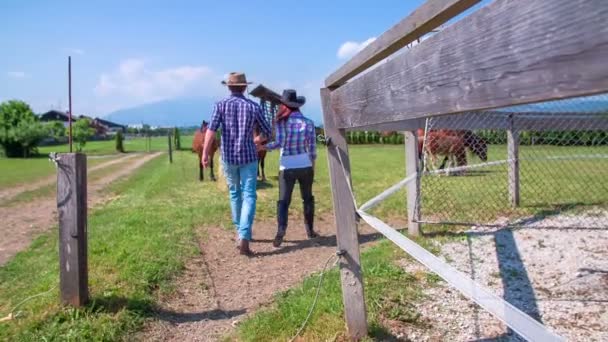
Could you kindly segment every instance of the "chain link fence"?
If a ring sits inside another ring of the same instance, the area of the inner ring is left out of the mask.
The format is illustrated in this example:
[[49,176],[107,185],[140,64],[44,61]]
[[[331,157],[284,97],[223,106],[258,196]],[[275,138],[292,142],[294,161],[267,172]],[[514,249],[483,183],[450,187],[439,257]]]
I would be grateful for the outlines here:
[[418,131],[422,172],[420,197],[418,199],[420,222],[425,223],[469,225],[501,225],[570,228],[608,228],[608,95],[593,96],[512,107],[496,110],[428,118],[424,130]]

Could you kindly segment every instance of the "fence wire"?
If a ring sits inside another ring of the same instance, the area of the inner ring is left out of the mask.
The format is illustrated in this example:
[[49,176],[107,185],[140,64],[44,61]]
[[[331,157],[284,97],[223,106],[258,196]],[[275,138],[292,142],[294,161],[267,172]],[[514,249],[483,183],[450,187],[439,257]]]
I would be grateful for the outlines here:
[[501,225],[576,228],[608,228],[608,94],[548,102],[487,111],[436,117],[427,120],[426,130],[418,130],[421,163],[423,170],[419,200],[420,222],[471,225]]

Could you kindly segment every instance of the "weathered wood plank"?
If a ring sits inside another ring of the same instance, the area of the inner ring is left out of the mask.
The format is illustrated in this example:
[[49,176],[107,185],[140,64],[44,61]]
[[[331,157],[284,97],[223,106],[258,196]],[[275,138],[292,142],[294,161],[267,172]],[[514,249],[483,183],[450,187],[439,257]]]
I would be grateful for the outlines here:
[[61,154],[58,163],[57,194],[57,204],[59,220],[59,232],[60,290],[62,303],[78,307],[84,305],[88,300],[87,238],[87,176],[86,155],[78,153]]
[[340,128],[350,128],[436,115],[457,113],[599,93],[608,91],[608,69],[604,66],[608,57],[608,2],[601,0],[497,0],[443,30],[407,53],[400,55],[332,92],[332,109],[336,116],[336,125]]
[[512,121],[512,127],[507,132],[507,146],[509,166],[508,169],[508,176],[509,198],[511,206],[515,208],[519,206],[520,202],[520,174],[519,151],[520,137],[519,132],[514,126]]
[[325,86],[329,88],[334,88],[340,86],[345,83],[350,79],[360,73],[431,31],[464,11],[479,2],[481,0],[428,0],[407,17],[388,30],[361,51],[331,75],[325,81]]
[[[419,211],[420,205],[420,178],[418,177],[407,185],[407,202],[408,224],[408,233],[412,236],[418,236],[420,231],[420,225],[418,222],[420,218]],[[405,139],[406,176],[407,177],[418,173],[420,169],[419,166],[419,154],[418,137],[416,131],[404,131]]]
[[[321,96],[324,114],[324,121],[325,135],[332,140],[328,148],[328,157],[330,177],[334,208],[338,249],[346,252],[340,259],[339,266],[341,274],[341,281],[346,320],[350,337],[354,339],[359,339],[367,335],[367,325],[363,283],[360,259],[356,213],[356,209],[353,202],[349,185],[350,179],[350,164],[344,130],[337,129],[332,119],[333,115],[329,106],[330,91],[326,89],[321,89]],[[348,179],[344,175],[345,171]]]

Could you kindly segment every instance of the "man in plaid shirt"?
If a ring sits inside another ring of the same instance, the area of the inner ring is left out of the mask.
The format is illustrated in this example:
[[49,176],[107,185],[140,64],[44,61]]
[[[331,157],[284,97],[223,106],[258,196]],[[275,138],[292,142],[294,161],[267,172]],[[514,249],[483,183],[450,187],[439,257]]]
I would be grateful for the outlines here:
[[282,104],[277,115],[276,134],[275,140],[265,145],[266,150],[281,149],[279,180],[279,200],[277,204],[277,211],[278,229],[273,245],[279,248],[285,235],[288,221],[288,210],[290,205],[292,194],[296,181],[299,183],[303,202],[306,234],[310,239],[318,237],[314,229],[314,197],[312,193],[312,186],[314,178],[314,165],[316,158],[316,143],[314,122],[303,115],[299,109],[305,102],[305,98],[297,95],[295,90],[285,90],[280,100]]
[[256,124],[265,136],[271,136],[271,126],[266,120],[259,105],[248,99],[243,94],[248,84],[243,73],[231,73],[226,81],[221,82],[229,87],[232,95],[216,103],[213,112],[205,139],[202,162],[206,168],[209,163],[209,152],[217,130],[221,128],[221,148],[222,164],[228,187],[231,204],[232,220],[238,232],[240,254],[251,256],[252,252],[249,247],[249,242],[252,237],[252,226],[255,216],[257,195],[256,191],[257,181],[258,156],[256,146],[253,139],[254,128]]

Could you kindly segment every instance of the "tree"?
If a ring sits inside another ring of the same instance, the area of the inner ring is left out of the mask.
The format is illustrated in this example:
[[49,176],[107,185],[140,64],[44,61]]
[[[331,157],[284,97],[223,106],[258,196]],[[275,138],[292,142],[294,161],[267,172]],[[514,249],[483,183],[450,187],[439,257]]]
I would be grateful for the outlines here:
[[125,152],[123,143],[124,139],[123,134],[121,130],[118,130],[116,134],[115,139],[116,151],[122,153],[124,153]]
[[180,131],[176,126],[173,131],[173,135],[174,141],[175,150],[181,150],[181,142]]
[[35,152],[39,142],[47,136],[48,132],[47,128],[42,125],[27,103],[16,100],[10,100],[0,104],[0,143],[7,157],[28,157]]
[[81,152],[86,144],[87,140],[94,135],[95,131],[93,128],[91,128],[89,120],[85,118],[76,121],[73,125],[73,141],[77,143],[77,152]]
[[53,121],[46,124],[47,129],[50,136],[57,140],[66,136],[67,135],[65,126],[64,126],[63,122],[59,121]]

